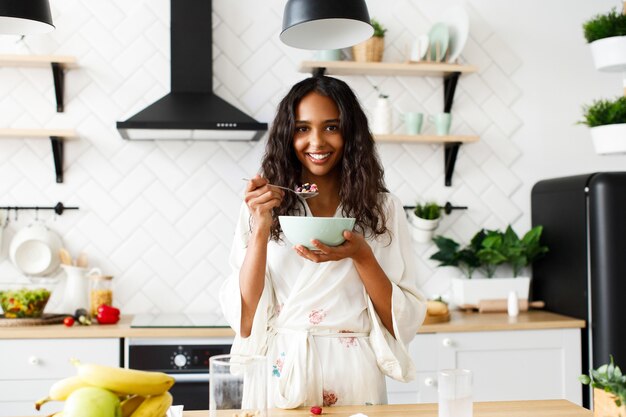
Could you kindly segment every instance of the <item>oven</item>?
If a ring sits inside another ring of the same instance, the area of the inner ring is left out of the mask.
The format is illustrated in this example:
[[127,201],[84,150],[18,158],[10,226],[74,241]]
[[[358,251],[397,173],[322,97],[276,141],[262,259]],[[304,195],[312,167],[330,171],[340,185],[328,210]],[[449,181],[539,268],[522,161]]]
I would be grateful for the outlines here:
[[[195,337],[193,338],[126,338],[124,361],[124,367],[141,370],[164,372],[173,377],[176,381],[170,391],[174,399],[174,405],[184,405],[184,410],[209,410],[209,357],[229,353],[233,342],[233,337]],[[180,317],[170,315],[166,317],[162,315],[149,321],[147,315],[137,316],[130,327],[225,327],[215,325],[213,320],[209,323],[203,323],[195,321],[190,322],[189,317],[185,317],[186,322],[180,321]]]

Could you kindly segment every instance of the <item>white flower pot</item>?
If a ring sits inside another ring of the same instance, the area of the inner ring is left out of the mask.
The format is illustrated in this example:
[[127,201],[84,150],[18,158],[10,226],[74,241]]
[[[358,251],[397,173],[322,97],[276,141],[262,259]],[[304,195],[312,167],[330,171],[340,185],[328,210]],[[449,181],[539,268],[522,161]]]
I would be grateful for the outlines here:
[[515,278],[474,278],[470,279],[462,278],[452,278],[451,283],[452,297],[451,301],[458,306],[467,304],[476,305],[482,300],[495,299],[506,299],[511,291],[515,291],[517,295],[518,299],[528,299],[529,293],[530,281],[530,277],[519,277]]
[[626,36],[618,36],[601,39],[593,42],[589,44],[591,50],[594,63],[597,70],[609,72],[622,72],[626,71]]
[[418,217],[412,212],[411,212],[409,217],[411,226],[411,233],[414,240],[419,243],[427,243],[431,241],[435,230],[438,226],[441,218],[431,220]]
[[621,154],[626,153],[626,124],[612,124],[608,125],[598,126],[590,129],[592,141],[596,153],[603,155],[604,154]]

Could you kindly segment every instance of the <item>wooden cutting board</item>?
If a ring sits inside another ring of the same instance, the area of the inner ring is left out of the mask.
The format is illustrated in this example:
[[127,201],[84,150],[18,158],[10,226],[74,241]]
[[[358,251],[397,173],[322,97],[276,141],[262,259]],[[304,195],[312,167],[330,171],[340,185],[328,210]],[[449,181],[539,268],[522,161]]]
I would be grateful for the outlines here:
[[4,314],[0,314],[0,327],[34,326],[42,325],[55,324],[62,323],[64,319],[67,315],[61,314],[43,314],[42,317],[36,318],[6,318]]

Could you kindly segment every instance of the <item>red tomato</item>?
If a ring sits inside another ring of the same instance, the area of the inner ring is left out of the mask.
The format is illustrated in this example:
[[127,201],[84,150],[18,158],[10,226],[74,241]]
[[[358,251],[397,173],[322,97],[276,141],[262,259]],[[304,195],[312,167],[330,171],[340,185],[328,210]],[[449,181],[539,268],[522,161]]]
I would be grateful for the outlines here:
[[315,415],[321,415],[322,413],[322,407],[316,406],[314,406],[310,408],[310,412]]
[[66,316],[63,321],[64,325],[68,327],[72,327],[74,325],[75,321],[75,319],[71,316]]

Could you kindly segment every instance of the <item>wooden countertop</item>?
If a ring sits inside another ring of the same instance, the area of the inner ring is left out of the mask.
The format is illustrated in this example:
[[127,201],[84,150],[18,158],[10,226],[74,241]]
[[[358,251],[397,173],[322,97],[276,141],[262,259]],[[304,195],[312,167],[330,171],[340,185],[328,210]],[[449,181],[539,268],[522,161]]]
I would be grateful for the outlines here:
[[[534,401],[479,402],[474,404],[473,411],[473,417],[593,417],[593,412],[565,400],[538,400]],[[438,417],[438,404],[407,404],[405,405],[362,406],[328,407],[323,408],[323,416],[347,417],[360,412],[370,417],[400,417],[404,416],[431,417]],[[273,409],[268,412],[270,417],[310,417],[309,407],[292,410],[285,410]],[[183,413],[183,417],[206,417],[209,412],[205,411],[187,411]],[[232,417],[234,413],[228,410],[218,412],[217,417]]]
[[[99,325],[66,327],[61,324],[37,326],[0,327],[0,339],[41,339],[64,338],[188,338],[231,337],[235,335],[231,328],[130,328],[132,316],[123,316],[119,323],[112,325]],[[457,311],[451,312],[451,322],[424,325],[417,332],[421,333],[462,332],[517,330],[550,329],[563,328],[585,328],[585,321],[549,312],[537,310],[532,310],[512,319],[505,313],[469,313]]]

